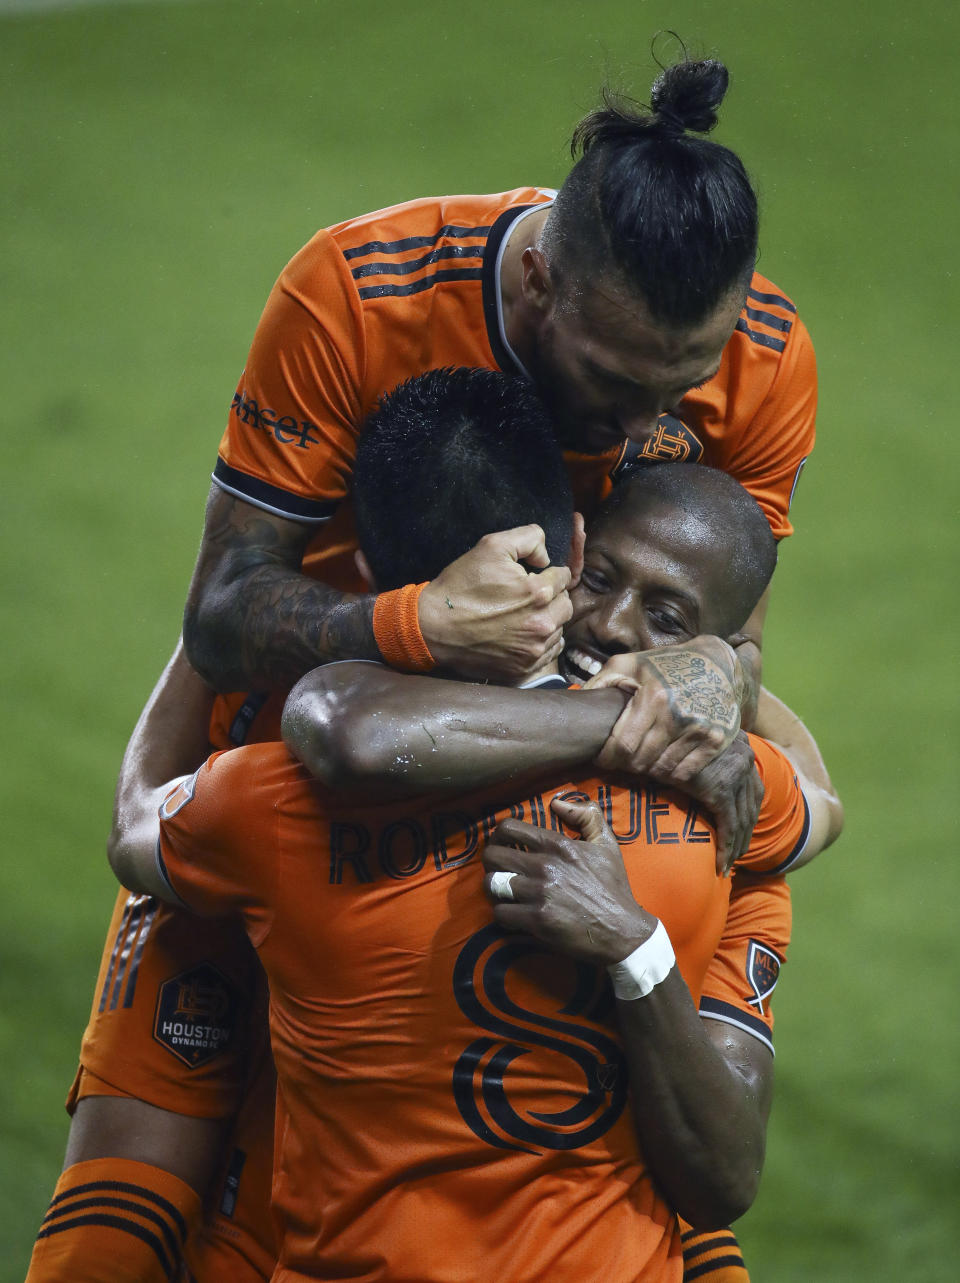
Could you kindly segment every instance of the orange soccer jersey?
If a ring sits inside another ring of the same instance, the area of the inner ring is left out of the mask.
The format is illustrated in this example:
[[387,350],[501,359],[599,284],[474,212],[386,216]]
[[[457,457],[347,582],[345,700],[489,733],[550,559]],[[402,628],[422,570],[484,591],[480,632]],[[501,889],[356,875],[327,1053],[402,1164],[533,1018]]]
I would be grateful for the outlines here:
[[[352,562],[356,544],[349,490],[359,428],[382,394],[406,379],[440,366],[473,366],[519,372],[505,339],[499,285],[500,254],[517,220],[552,200],[552,191],[530,187],[492,195],[427,198],[381,210],[318,232],[284,268],[267,301],[233,399],[213,476],[221,487],[253,505],[317,528],[303,561],[304,571],[343,591],[365,591]],[[676,416],[664,415],[653,438],[640,446],[629,442],[603,456],[567,455],[577,506],[588,515],[617,478],[636,464],[663,460],[698,461],[731,473],[756,497],[778,538],[792,533],[788,515],[792,491],[815,437],[816,373],[812,344],[792,302],[771,282],[756,274],[716,376],[684,398]],[[245,742],[256,718],[255,739],[278,739],[282,695],[237,695],[217,700],[211,732],[217,748]]]
[[[505,340],[499,293],[499,256],[517,220],[552,199],[549,190],[526,188],[493,195],[428,198],[389,208],[321,231],[287,264],[269,297],[234,397],[215,473],[220,485],[248,501],[299,521],[322,523],[337,513],[348,491],[359,426],[382,394],[408,378],[437,366],[476,366],[518,371]],[[778,537],[791,533],[788,515],[791,492],[800,466],[813,447],[817,380],[811,344],[792,301],[757,273],[716,377],[683,398],[679,418],[665,415],[654,440],[592,461],[577,456],[573,473],[589,472],[587,489],[602,493],[619,462],[696,459],[732,473],[757,497]],[[328,533],[324,547],[339,543]]]
[[[715,876],[713,834],[689,803],[643,790],[581,780],[502,806],[477,798],[346,811],[318,789],[278,744],[216,755],[162,807],[160,854],[172,885],[192,910],[209,914],[239,911],[271,981],[271,1030],[280,1086],[275,1204],[285,1233],[276,1279],[531,1279],[680,1280],[683,1268],[680,1232],[637,1152],[626,1102],[626,1070],[605,978],[593,969],[549,954],[527,937],[506,935],[493,926],[480,883],[479,845],[498,817],[511,813],[548,821],[550,796],[582,790],[600,801],[622,843],[634,892],[667,925],[685,978],[696,1000],[728,933],[732,961],[749,934],[766,951],[750,982],[720,974],[716,988],[717,1014],[766,1035],[770,1020],[767,999],[789,935],[789,917],[782,880],[765,881],[729,904],[730,883]],[[788,766],[768,771],[766,811],[749,857],[764,864],[796,843],[804,820]]]

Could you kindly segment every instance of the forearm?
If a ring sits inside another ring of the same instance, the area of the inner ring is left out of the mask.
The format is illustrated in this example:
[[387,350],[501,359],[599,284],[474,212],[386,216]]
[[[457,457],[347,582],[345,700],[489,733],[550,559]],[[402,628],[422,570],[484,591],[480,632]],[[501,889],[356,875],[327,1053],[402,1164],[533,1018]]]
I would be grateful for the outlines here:
[[803,722],[788,706],[763,687],[760,692],[755,732],[779,747],[797,771],[798,781],[807,801],[810,817],[810,833],[803,853],[792,866],[793,870],[810,861],[835,840],[843,829],[844,812],[815,739]]
[[124,752],[116,788],[112,828],[108,841],[108,855],[112,869],[122,884],[133,890],[154,894],[163,892],[155,875],[153,855],[158,831],[158,809],[173,781],[196,770],[209,754],[208,727],[213,694],[187,661],[180,641],[145,706]]
[[754,730],[759,695],[762,683],[762,647],[763,633],[772,587],[768,585],[750,616],[738,634],[730,640],[735,650],[743,678],[743,691],[741,701],[741,725],[744,730]]
[[762,655],[758,644],[750,638],[738,643],[735,648],[735,652],[742,676],[741,715],[741,727],[745,730],[754,730],[759,694],[762,682]]
[[372,633],[374,595],[344,594],[302,574],[300,564],[314,528],[260,510],[213,485],[208,498],[203,538],[187,600],[184,617],[184,642],[190,662],[212,687],[220,690],[285,689],[316,665],[333,659],[380,656]]
[[718,1049],[698,1013],[677,966],[647,997],[617,1002],[617,1012],[629,1067],[633,1108],[640,1147],[658,1185],[673,1208],[694,1226],[703,1229],[725,1226],[748,1209],[756,1194],[763,1163],[771,1081],[769,1074],[756,1074],[748,1063],[739,1064],[735,1048]]
[[184,616],[184,636],[191,662],[216,689],[286,689],[317,665],[345,658],[381,658],[373,634],[374,595],[344,594],[302,574],[279,566],[263,565],[206,582],[202,595],[191,593]]
[[324,784],[342,791],[377,789],[378,797],[480,787],[546,771],[562,771],[592,759],[600,751],[627,698],[620,690],[585,692],[523,690],[404,675],[371,664],[339,664],[312,672],[293,690],[284,712],[283,733],[289,748]]

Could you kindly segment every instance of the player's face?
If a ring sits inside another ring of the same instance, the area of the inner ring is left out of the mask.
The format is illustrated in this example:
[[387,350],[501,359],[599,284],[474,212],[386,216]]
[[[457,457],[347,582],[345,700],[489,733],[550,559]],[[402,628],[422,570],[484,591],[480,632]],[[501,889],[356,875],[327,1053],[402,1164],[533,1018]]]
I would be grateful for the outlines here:
[[565,629],[565,648],[560,667],[569,680],[586,681],[613,655],[646,650],[687,640],[702,633],[721,633],[728,613],[721,607],[726,589],[725,554],[699,520],[656,502],[640,513],[623,508],[588,533],[582,578],[571,594],[574,615]]
[[680,403],[687,392],[709,380],[719,369],[723,350],[732,333],[742,306],[742,291],[736,290],[705,322],[683,329],[666,328],[652,319],[644,306],[615,286],[601,280],[592,284],[570,285],[559,295],[548,289],[542,301],[532,363],[538,389],[549,406],[564,447],[586,453],[600,453],[613,448],[626,437],[641,444],[653,435],[660,415],[670,411],[682,418]]

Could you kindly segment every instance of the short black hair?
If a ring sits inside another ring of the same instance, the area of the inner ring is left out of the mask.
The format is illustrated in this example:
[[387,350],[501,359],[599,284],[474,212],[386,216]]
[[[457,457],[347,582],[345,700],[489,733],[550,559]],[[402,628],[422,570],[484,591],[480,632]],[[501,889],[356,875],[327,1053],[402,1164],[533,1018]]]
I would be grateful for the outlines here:
[[449,368],[429,371],[403,383],[383,397],[365,423],[358,447],[353,480],[358,540],[381,591],[431,579],[488,533],[534,523],[542,526],[552,563],[566,564],[572,532],[573,501],[566,466],[547,411],[528,380],[490,370]]
[[730,79],[721,61],[685,59],[665,69],[652,87],[650,109],[605,89],[602,106],[585,117],[576,127],[571,144],[573,157],[580,156],[561,188],[544,227],[540,243],[558,289],[606,274],[640,296],[655,320],[679,327],[699,324],[736,289],[746,290],[757,257],[758,200],[740,158],[726,147],[689,134],[711,131]]
[[658,502],[668,508],[688,514],[704,527],[711,546],[722,554],[727,578],[723,600],[715,605],[723,617],[722,635],[731,635],[746,622],[771,579],[777,560],[777,545],[769,523],[760,505],[735,478],[717,469],[693,463],[662,463],[638,467],[615,486],[590,523],[588,534],[626,509],[634,511]]

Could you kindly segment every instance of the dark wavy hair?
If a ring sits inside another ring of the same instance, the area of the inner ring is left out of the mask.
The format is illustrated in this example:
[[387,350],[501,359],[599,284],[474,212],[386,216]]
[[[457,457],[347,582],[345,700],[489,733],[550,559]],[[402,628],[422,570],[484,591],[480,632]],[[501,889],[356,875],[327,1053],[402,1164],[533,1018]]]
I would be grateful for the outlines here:
[[534,523],[543,527],[552,563],[566,564],[572,531],[573,500],[566,468],[548,413],[528,380],[488,370],[445,367],[410,379],[385,396],[364,424],[352,479],[358,538],[380,590],[431,579],[488,533]]
[[709,132],[717,122],[717,111],[730,83],[726,67],[718,61],[685,59],[664,70],[653,84],[649,109],[605,89],[602,106],[579,121],[570,148],[577,161],[561,188],[540,240],[558,288],[606,273],[642,298],[655,319],[678,327],[700,323],[736,288],[746,289],[756,259],[758,230],[757,198],[741,160],[730,149],[695,135]]

